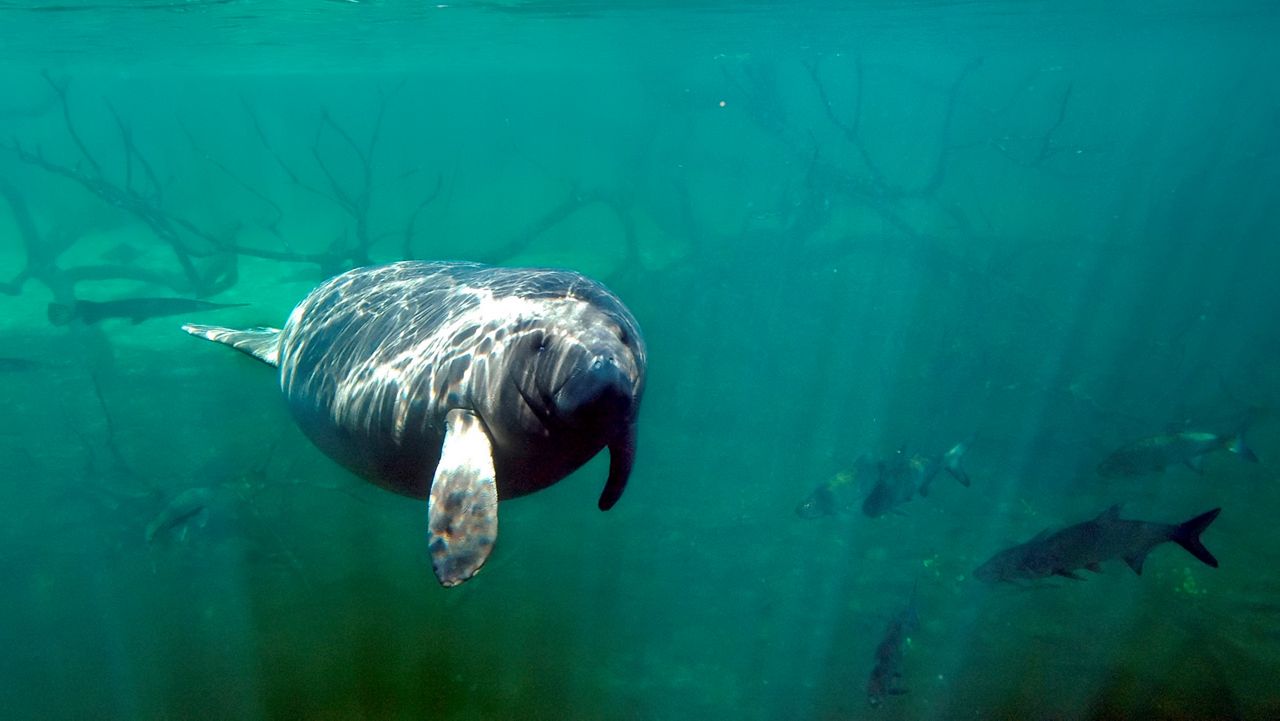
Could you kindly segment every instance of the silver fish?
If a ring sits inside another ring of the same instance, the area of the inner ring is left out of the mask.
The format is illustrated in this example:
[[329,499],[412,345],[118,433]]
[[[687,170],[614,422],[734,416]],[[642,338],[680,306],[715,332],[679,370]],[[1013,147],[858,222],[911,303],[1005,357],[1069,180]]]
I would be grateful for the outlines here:
[[1137,574],[1141,574],[1144,561],[1152,549],[1166,542],[1175,542],[1205,564],[1217,568],[1218,561],[1201,542],[1200,536],[1219,514],[1221,509],[1215,508],[1180,524],[1170,524],[1123,519],[1119,517],[1120,505],[1114,505],[1092,520],[1070,526],[1056,532],[1043,531],[1028,542],[1001,551],[975,570],[974,577],[985,582],[1033,580],[1056,576],[1084,580],[1075,572],[1082,569],[1100,573],[1102,561],[1122,558]]
[[824,517],[842,515],[855,511],[868,488],[874,481],[878,472],[877,465],[865,456],[858,456],[851,469],[839,472],[813,489],[795,508],[795,514],[804,519],[814,519]]
[[132,298],[99,302],[82,300],[77,300],[70,304],[50,303],[47,311],[48,319],[55,325],[65,325],[76,319],[88,324],[94,324],[109,318],[128,318],[134,325],[152,318],[247,306],[239,303],[225,304],[182,298],[161,298]]
[[1203,458],[1209,454],[1221,450],[1229,451],[1252,463],[1258,463],[1258,458],[1245,443],[1242,433],[1231,436],[1225,436],[1207,432],[1187,431],[1174,434],[1159,435],[1137,440],[1118,449],[1106,457],[1097,467],[1097,473],[1104,477],[1128,477],[1156,473],[1172,465],[1184,464],[1199,474],[1203,471]]
[[911,500],[918,492],[921,497],[927,496],[933,481],[944,470],[967,488],[972,483],[960,464],[968,444],[962,441],[945,452],[935,456],[908,455],[901,450],[891,459],[880,463],[878,480],[864,499],[862,510],[865,515],[875,518],[895,510],[901,505]]

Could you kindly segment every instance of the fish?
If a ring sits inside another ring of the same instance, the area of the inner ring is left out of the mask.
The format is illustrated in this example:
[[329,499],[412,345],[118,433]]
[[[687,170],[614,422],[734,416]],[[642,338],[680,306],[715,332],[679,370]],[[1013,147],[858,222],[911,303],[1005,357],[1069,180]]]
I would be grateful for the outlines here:
[[916,462],[924,464],[921,470],[921,483],[919,490],[921,497],[928,497],[931,482],[944,470],[964,487],[971,487],[971,479],[961,465],[961,461],[969,446],[969,442],[965,441],[956,444],[939,456],[925,459],[921,458]]
[[929,493],[932,482],[944,470],[967,488],[971,485],[971,480],[960,464],[968,446],[968,442],[961,442],[937,456],[907,455],[903,449],[888,461],[880,462],[878,479],[864,499],[862,510],[865,515],[875,518],[897,510],[899,506],[911,500],[918,492],[921,497],[926,497]]
[[1121,558],[1136,574],[1141,575],[1144,562],[1153,548],[1169,541],[1175,542],[1207,566],[1218,568],[1219,562],[1201,542],[1200,536],[1219,515],[1221,508],[1215,508],[1180,524],[1170,524],[1123,519],[1119,517],[1120,507],[1117,503],[1095,518],[1055,532],[1045,530],[1027,542],[1000,551],[974,571],[974,578],[987,583],[1040,579],[1056,576],[1079,580],[1084,578],[1075,572],[1083,569],[1099,573],[1103,562]]
[[197,487],[185,490],[173,498],[148,524],[145,531],[145,538],[148,543],[153,543],[160,534],[175,535],[184,540],[188,529],[192,525],[203,528],[207,524],[209,506],[215,495],[213,489],[206,487]]
[[20,373],[38,370],[48,366],[43,362],[27,358],[26,357],[0,357],[0,372],[11,373]]
[[121,242],[101,254],[102,259],[121,264],[127,265],[132,263],[144,253],[129,243]]
[[910,602],[906,608],[894,616],[890,621],[881,640],[877,645],[874,656],[875,663],[867,681],[867,701],[872,708],[878,708],[884,701],[887,696],[905,694],[909,690],[902,686],[904,652],[909,640],[910,635],[919,625],[917,605],[917,591],[913,589]]
[[858,505],[870,480],[874,478],[877,471],[876,465],[865,456],[859,456],[855,461],[852,469],[839,472],[813,489],[795,508],[796,515],[804,519],[813,519],[851,513]]
[[101,302],[77,300],[71,304],[53,303],[48,304],[48,318],[53,325],[63,326],[77,319],[87,324],[94,324],[109,318],[129,318],[134,325],[152,318],[247,306],[242,303],[225,304],[182,298],[131,298]]
[[1226,450],[1251,463],[1258,463],[1258,457],[1246,444],[1242,432],[1229,436],[1200,431],[1186,431],[1177,433],[1154,436],[1137,440],[1111,452],[1097,467],[1097,474],[1106,478],[1139,476],[1159,472],[1172,465],[1184,464],[1197,473],[1203,473],[1203,460],[1207,455],[1220,450]]

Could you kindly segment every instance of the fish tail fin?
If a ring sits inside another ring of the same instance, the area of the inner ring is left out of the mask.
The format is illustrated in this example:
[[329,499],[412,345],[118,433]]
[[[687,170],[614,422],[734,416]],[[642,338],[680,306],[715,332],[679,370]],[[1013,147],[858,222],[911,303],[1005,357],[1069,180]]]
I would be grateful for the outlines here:
[[1259,459],[1252,449],[1246,444],[1245,435],[1256,422],[1268,414],[1268,409],[1257,406],[1252,406],[1244,414],[1235,431],[1226,443],[1226,449],[1240,457],[1244,460],[1253,463],[1258,463]]
[[943,459],[944,463],[944,467],[949,474],[965,487],[971,487],[971,479],[961,465],[962,459],[970,444],[967,440],[956,444],[944,454]]
[[227,345],[273,366],[279,366],[279,329],[262,327],[239,330],[207,325],[187,324],[182,326],[183,330],[191,335],[215,342]]
[[68,304],[53,302],[48,304],[47,315],[50,322],[56,326],[63,326],[69,324],[75,317],[75,306]]
[[1227,450],[1239,456],[1244,460],[1253,463],[1258,463],[1259,459],[1252,449],[1247,446],[1242,433],[1240,433],[1231,438],[1226,446]]
[[1217,568],[1219,564],[1217,560],[1200,540],[1200,536],[1204,531],[1219,515],[1221,508],[1215,508],[1174,527],[1170,535],[1170,539],[1177,543],[1202,562],[1209,566]]

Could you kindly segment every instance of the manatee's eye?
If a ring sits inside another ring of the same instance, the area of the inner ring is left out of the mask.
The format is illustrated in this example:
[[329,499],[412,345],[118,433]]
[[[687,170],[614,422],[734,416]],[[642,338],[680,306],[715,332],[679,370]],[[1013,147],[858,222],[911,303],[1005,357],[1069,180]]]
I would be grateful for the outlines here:
[[545,352],[549,346],[551,338],[547,333],[537,333],[532,338],[531,342],[535,350],[540,353]]

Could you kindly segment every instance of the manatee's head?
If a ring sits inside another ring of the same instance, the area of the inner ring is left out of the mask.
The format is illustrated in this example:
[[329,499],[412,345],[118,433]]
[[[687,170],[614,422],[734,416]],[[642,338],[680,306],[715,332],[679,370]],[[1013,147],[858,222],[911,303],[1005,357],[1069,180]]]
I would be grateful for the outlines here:
[[520,370],[512,376],[520,395],[549,434],[572,439],[575,444],[592,449],[608,447],[611,458],[609,478],[598,505],[605,511],[614,505],[625,487],[634,460],[637,416],[644,385],[645,363],[643,342],[635,322],[623,308],[621,314],[583,303],[573,303],[562,313],[551,313],[529,328],[522,339]]

